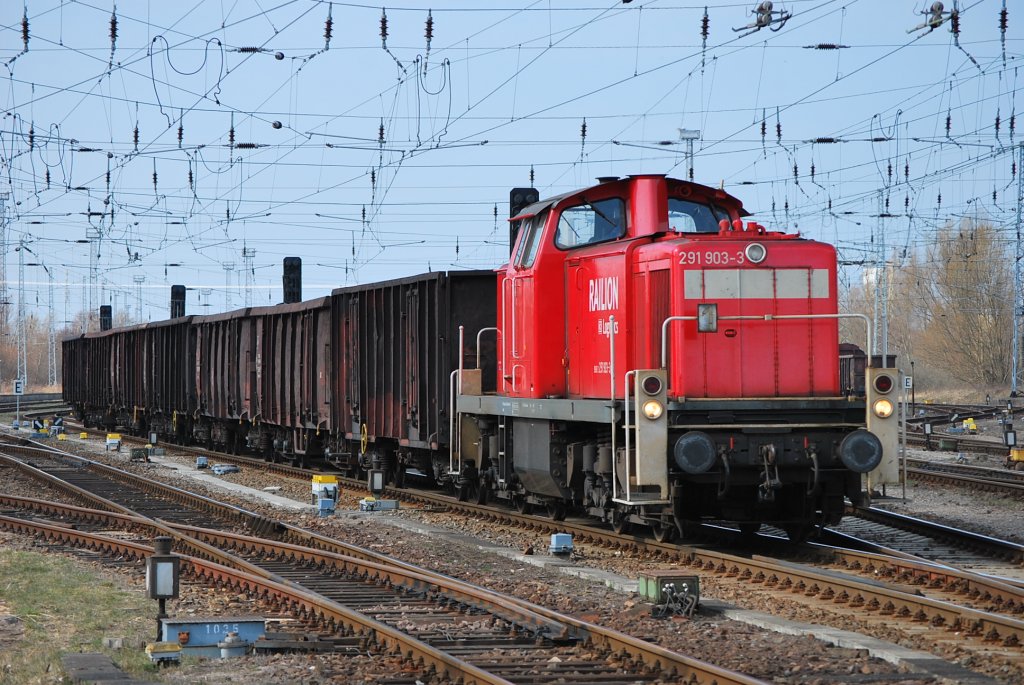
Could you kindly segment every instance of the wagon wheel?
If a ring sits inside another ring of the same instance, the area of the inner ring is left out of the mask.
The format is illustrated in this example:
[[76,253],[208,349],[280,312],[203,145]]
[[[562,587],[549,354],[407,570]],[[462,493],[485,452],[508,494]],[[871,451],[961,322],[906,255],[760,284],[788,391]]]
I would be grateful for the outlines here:
[[403,488],[406,480],[406,468],[404,463],[396,463],[392,475],[392,483],[397,488]]
[[513,495],[512,501],[515,508],[520,514],[529,514],[531,510],[531,506],[525,495]]
[[546,509],[548,517],[555,521],[562,521],[566,518],[567,510],[564,502],[557,500],[549,500],[546,504]]
[[651,525],[652,534],[657,542],[662,543],[670,542],[675,536],[676,529],[675,525],[671,523],[660,522]]
[[611,518],[611,524],[613,531],[617,534],[623,534],[629,531],[630,526],[629,515],[625,512],[619,509],[615,509],[612,513]]
[[482,480],[477,486],[476,491],[475,502],[480,505],[485,505],[488,500],[488,488],[486,483]]
[[368,431],[366,423],[362,423],[360,427],[360,454],[365,455],[367,450],[368,442]]

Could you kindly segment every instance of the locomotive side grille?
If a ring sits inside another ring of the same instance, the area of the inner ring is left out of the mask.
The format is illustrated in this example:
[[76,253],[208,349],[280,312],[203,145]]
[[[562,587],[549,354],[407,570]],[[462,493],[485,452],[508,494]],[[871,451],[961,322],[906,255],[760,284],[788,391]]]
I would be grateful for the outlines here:
[[788,268],[784,269],[715,269],[686,271],[684,283],[685,297],[689,299],[745,299],[770,297],[774,291],[774,299],[816,299],[829,297],[829,272],[825,269]]

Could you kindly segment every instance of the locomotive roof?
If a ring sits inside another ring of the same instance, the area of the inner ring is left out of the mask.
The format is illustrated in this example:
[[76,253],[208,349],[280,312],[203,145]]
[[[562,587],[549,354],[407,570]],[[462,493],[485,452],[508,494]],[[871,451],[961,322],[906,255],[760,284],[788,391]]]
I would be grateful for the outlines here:
[[535,216],[548,209],[565,199],[603,186],[615,184],[627,184],[632,179],[644,176],[662,176],[667,181],[671,181],[675,184],[684,184],[698,188],[706,192],[710,199],[720,199],[716,196],[724,194],[728,200],[735,204],[741,217],[749,216],[752,214],[743,208],[741,200],[723,190],[716,189],[709,186],[688,181],[655,174],[630,176],[612,181],[607,181],[596,185],[578,189],[549,197],[538,201],[525,207],[508,221],[515,221]]

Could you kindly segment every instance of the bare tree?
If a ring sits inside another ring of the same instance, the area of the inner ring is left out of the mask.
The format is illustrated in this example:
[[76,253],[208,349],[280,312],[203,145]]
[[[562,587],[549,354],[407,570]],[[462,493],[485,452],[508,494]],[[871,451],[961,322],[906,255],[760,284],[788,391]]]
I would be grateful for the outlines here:
[[899,294],[915,303],[915,316],[920,319],[919,353],[921,357],[944,369],[951,378],[967,384],[989,386],[1006,384],[1009,378],[1011,359],[1009,339],[1012,313],[1012,260],[991,224],[964,221],[957,227],[949,226],[939,230],[927,249],[921,264],[908,272],[908,288]]

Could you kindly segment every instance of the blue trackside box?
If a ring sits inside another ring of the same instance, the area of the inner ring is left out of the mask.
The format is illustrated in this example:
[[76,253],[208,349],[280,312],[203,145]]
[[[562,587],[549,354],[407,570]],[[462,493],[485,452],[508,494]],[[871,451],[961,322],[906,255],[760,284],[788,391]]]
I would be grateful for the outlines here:
[[181,644],[183,655],[211,658],[221,658],[221,651],[217,643],[223,642],[230,632],[237,632],[240,639],[250,644],[265,635],[265,618],[244,615],[243,617],[175,618],[161,618],[161,641]]
[[572,535],[565,533],[557,533],[551,535],[551,539],[549,549],[549,553],[557,555],[570,555],[573,549]]

